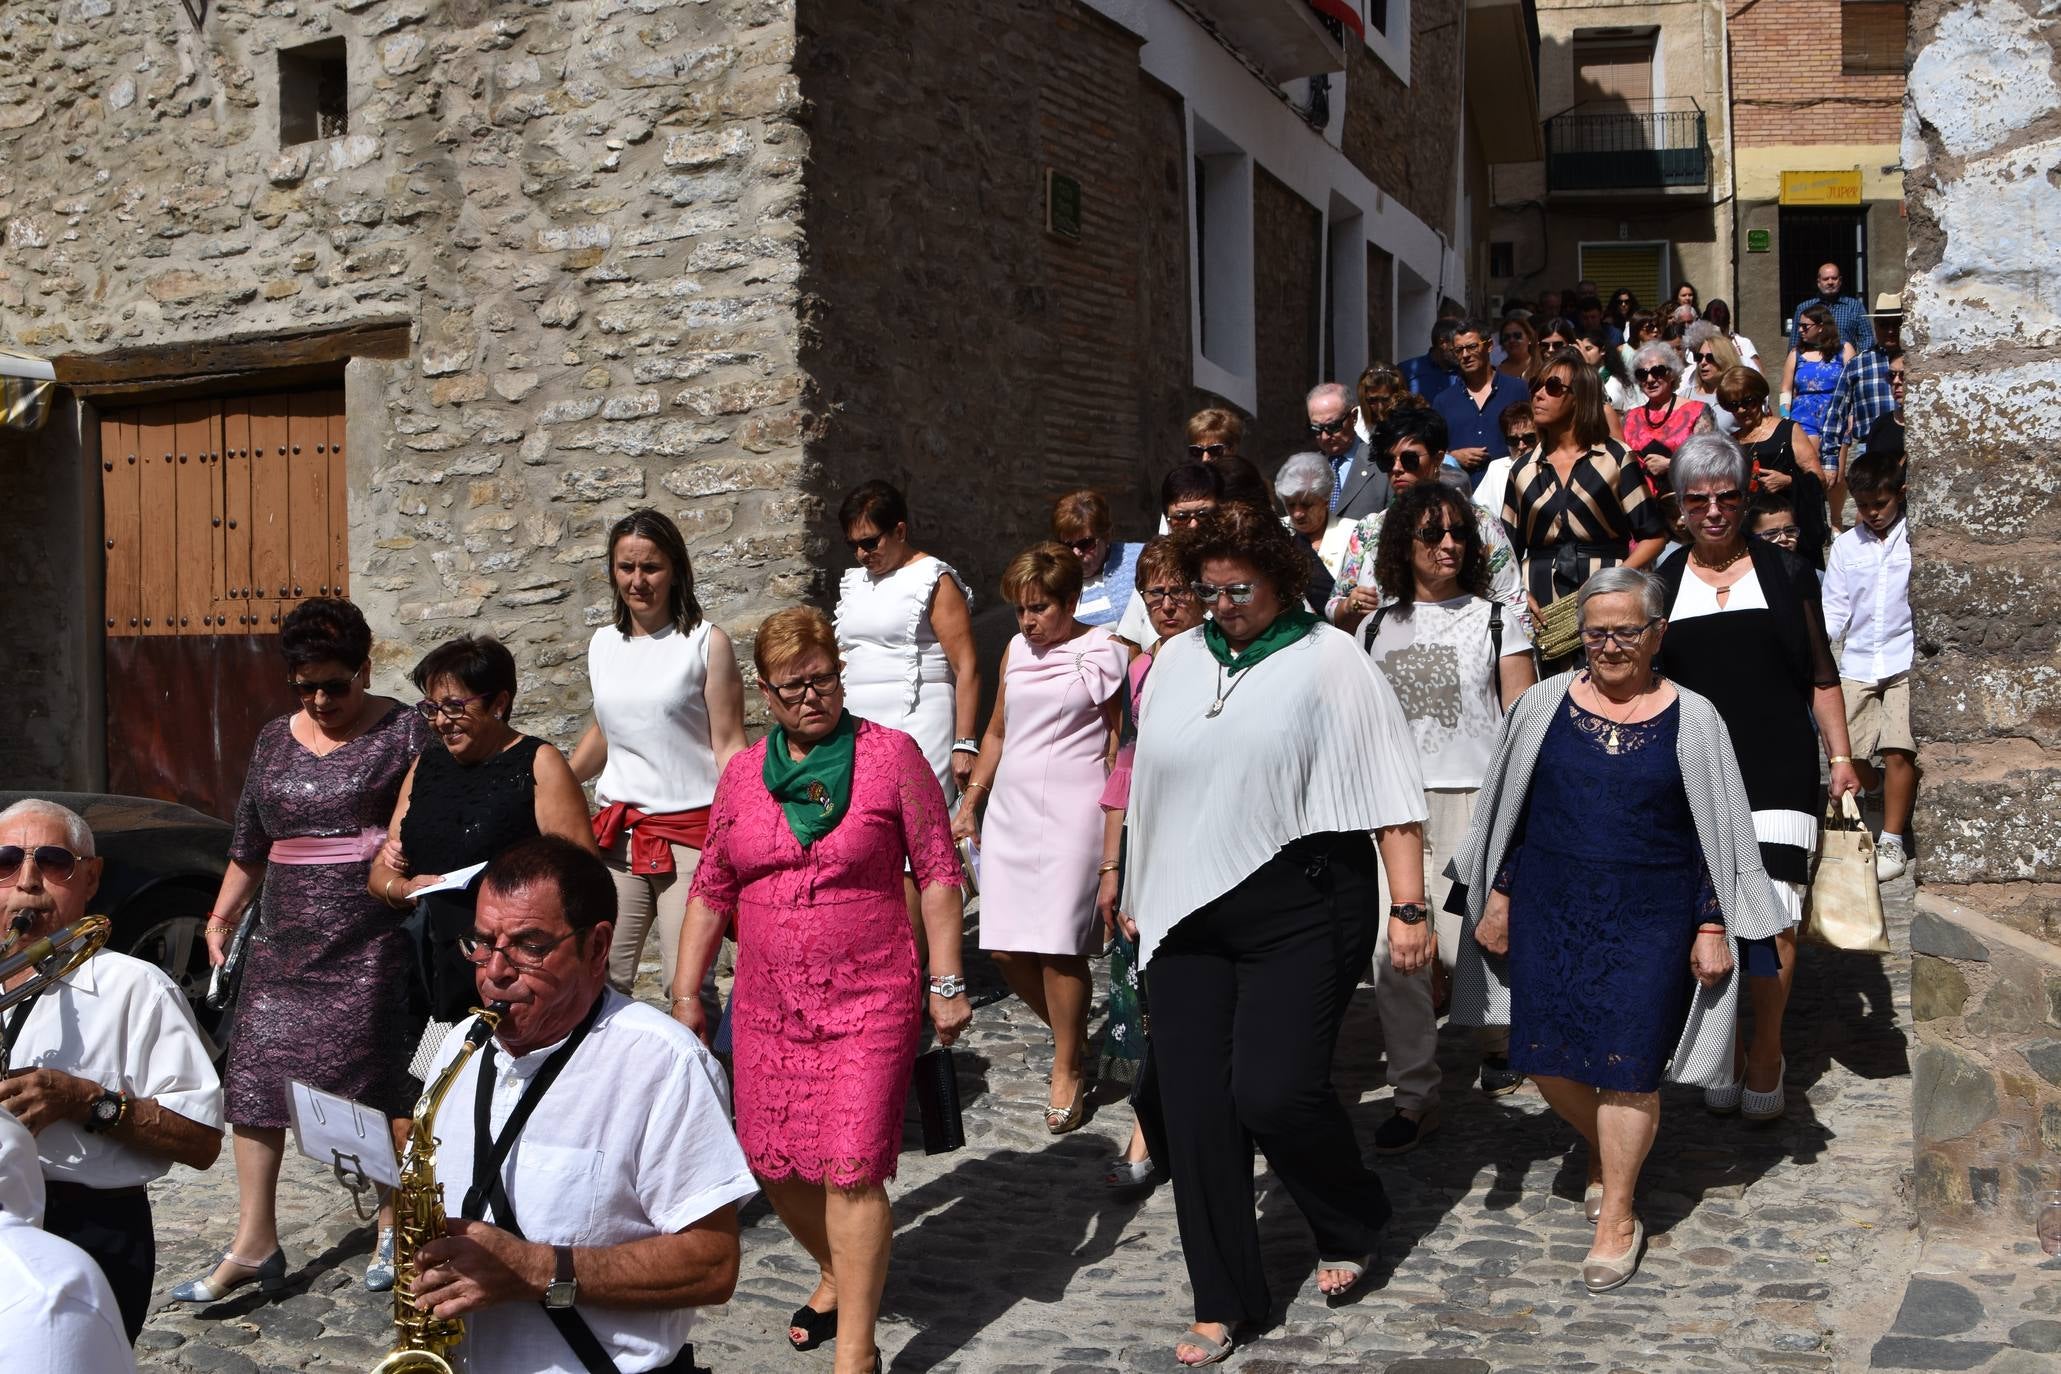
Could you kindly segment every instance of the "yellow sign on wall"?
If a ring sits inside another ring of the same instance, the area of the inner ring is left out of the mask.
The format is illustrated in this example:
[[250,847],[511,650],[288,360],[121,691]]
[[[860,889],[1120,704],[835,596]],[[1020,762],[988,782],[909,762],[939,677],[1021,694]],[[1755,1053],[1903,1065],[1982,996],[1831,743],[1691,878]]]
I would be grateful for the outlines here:
[[1838,171],[1782,171],[1781,177],[1780,204],[1785,205],[1859,207],[1863,202],[1861,168]]

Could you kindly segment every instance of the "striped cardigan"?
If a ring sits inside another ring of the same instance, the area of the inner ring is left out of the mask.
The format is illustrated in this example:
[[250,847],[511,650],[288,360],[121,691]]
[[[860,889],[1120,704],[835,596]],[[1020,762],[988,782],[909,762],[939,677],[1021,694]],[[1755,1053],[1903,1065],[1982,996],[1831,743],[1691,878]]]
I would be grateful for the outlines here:
[[[1739,939],[1770,937],[1791,927],[1763,868],[1751,810],[1727,728],[1708,699],[1676,686],[1681,705],[1677,756],[1698,838],[1728,929],[1736,971],[1713,989],[1697,984],[1682,1035],[1666,1073],[1675,1081],[1720,1087],[1732,1081],[1737,1012]],[[1507,1025],[1510,1003],[1506,958],[1485,952],[1472,936],[1526,806],[1533,771],[1549,725],[1565,702],[1574,673],[1557,675],[1527,691],[1506,718],[1491,765],[1478,796],[1470,834],[1447,871],[1456,880],[1446,906],[1463,917],[1452,994],[1452,1019],[1463,1024]]]

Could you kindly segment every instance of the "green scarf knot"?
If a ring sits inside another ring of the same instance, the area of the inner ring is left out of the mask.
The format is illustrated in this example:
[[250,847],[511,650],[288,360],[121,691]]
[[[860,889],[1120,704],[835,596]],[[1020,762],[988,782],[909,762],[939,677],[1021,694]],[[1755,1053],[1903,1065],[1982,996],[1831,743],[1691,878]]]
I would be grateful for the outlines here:
[[849,810],[853,785],[856,725],[854,717],[845,710],[833,730],[798,760],[790,757],[786,732],[776,723],[768,733],[761,777],[769,793],[780,803],[790,829],[804,849],[834,830]]
[[1233,675],[1251,667],[1278,650],[1301,640],[1320,619],[1305,609],[1296,608],[1284,611],[1242,651],[1234,653],[1215,618],[1204,621],[1203,634],[1206,645],[1219,664]]

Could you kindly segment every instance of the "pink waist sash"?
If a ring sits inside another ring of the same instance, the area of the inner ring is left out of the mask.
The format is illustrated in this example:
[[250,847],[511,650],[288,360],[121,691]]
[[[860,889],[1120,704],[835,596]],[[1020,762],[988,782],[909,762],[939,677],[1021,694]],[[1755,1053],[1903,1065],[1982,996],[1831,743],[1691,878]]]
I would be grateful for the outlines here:
[[387,830],[383,827],[371,827],[353,835],[319,837],[309,836],[285,838],[273,841],[267,856],[269,862],[292,865],[329,865],[362,862],[374,858],[387,839]]

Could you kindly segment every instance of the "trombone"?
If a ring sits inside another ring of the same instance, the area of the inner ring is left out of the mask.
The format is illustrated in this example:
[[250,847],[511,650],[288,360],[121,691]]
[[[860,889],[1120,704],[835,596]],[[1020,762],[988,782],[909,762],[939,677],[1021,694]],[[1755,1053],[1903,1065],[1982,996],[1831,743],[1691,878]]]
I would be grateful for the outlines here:
[[[0,987],[26,968],[34,968],[34,974],[17,987],[0,993],[0,1012],[37,994],[75,970],[104,946],[111,932],[111,921],[105,916],[89,915],[70,925],[34,941],[0,961]],[[20,932],[11,932],[2,948],[19,938]]]

